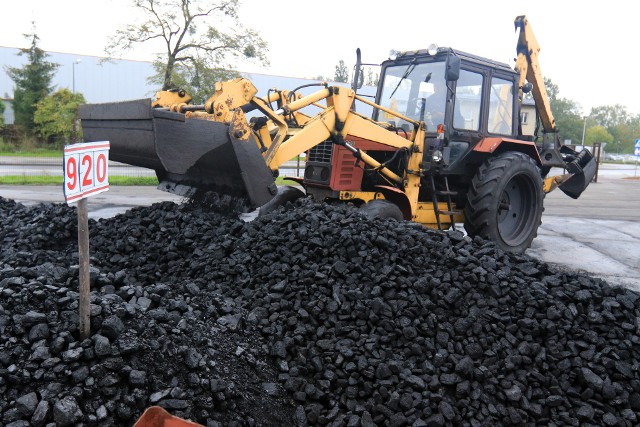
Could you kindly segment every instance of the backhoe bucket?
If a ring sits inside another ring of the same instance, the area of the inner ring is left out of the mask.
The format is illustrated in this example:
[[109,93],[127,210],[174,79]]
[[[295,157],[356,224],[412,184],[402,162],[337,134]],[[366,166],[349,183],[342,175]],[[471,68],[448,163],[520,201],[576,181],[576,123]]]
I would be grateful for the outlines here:
[[558,187],[565,193],[576,200],[592,181],[597,169],[596,161],[591,152],[585,149],[578,154],[573,150],[568,147],[564,146],[560,148],[563,154],[567,154],[574,158],[566,166],[567,172],[574,175]]
[[110,160],[155,170],[160,183],[158,188],[189,197],[196,190],[211,190],[219,193],[247,199],[251,206],[256,207],[268,202],[277,192],[273,176],[262,157],[253,135],[249,130],[243,112],[235,111],[231,125],[202,119],[188,118],[183,114],[161,109],[151,108],[150,99],[114,103],[81,105],[79,112],[85,141],[110,141]]

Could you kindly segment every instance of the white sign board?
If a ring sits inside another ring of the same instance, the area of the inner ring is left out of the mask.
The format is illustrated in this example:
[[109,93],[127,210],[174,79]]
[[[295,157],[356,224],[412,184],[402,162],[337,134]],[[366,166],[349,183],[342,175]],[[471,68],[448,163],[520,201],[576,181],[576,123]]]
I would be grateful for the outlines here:
[[100,142],[83,143],[68,145],[64,147],[64,182],[63,186],[65,198],[65,201],[69,204],[76,202],[81,199],[109,190],[108,173],[108,164],[110,143],[106,141]]

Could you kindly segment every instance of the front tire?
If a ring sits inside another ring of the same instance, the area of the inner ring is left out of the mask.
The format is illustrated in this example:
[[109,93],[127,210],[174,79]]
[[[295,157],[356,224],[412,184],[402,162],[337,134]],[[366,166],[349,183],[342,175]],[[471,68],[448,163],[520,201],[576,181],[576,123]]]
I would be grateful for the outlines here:
[[534,161],[527,155],[517,152],[507,152],[495,157],[489,158],[478,170],[471,183],[464,210],[466,232],[472,236],[479,236],[493,241],[502,249],[508,252],[519,254],[526,250],[536,236],[541,220],[544,199],[543,186],[540,170]]

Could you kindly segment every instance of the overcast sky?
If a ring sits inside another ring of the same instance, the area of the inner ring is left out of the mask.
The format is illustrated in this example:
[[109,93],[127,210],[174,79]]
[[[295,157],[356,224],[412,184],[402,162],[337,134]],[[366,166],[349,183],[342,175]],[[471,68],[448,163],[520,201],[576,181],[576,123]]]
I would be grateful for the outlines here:
[[[594,106],[622,104],[633,114],[640,114],[640,91],[638,83],[640,59],[637,49],[640,33],[637,22],[640,5],[634,0],[610,0],[602,2],[563,0],[486,0],[429,1],[327,0],[316,2],[301,0],[243,0],[240,15],[245,26],[255,29],[269,45],[270,67],[240,64],[238,70],[296,77],[333,76],[337,62],[343,59],[350,69],[355,61],[355,49],[361,48],[364,62],[379,63],[386,59],[391,49],[404,50],[424,48],[433,42],[514,65],[516,41],[513,22],[516,16],[526,14],[541,47],[540,61],[543,74],[560,87],[560,95],[580,104],[585,114]],[[90,55],[103,56],[105,46],[117,28],[134,19],[129,0],[13,0],[2,3],[3,18],[0,46],[24,48],[27,43],[22,35],[30,31],[34,20],[43,50]],[[139,48],[122,56],[129,59],[153,60],[154,50],[149,46]]]

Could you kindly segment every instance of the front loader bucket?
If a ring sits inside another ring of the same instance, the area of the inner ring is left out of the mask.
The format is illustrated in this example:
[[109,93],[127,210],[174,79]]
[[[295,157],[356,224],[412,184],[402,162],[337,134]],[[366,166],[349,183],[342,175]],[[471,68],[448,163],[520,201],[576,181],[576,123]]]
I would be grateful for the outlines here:
[[252,206],[257,207],[269,201],[277,192],[273,176],[262,157],[252,133],[247,131],[243,113],[238,109],[230,125],[202,119],[188,119],[184,114],[151,108],[150,99],[114,103],[82,105],[79,110],[85,141],[110,141],[110,160],[155,170],[160,182],[159,189],[189,196],[191,190],[212,190],[218,193],[247,199]]
[[590,152],[585,149],[578,154],[573,150],[568,147],[564,146],[561,149],[561,153],[565,154],[574,159],[566,164],[567,171],[574,175],[558,187],[566,194],[576,200],[588,186],[594,178],[597,168],[596,160]]

